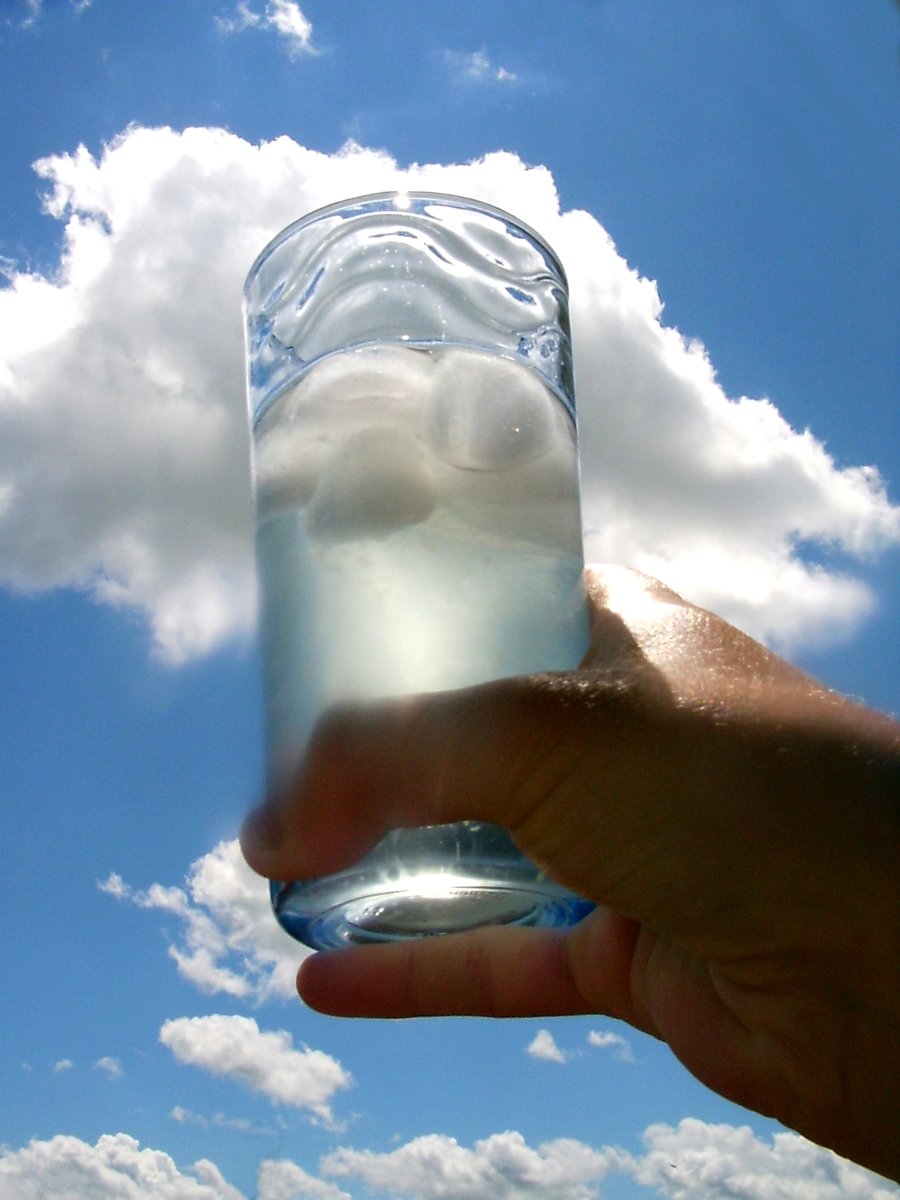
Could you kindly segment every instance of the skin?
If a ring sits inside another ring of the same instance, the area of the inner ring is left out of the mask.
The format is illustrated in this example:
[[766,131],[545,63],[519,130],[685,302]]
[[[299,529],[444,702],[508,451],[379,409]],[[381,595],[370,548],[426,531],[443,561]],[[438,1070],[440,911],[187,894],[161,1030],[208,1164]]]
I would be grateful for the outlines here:
[[599,908],[569,932],[495,928],[384,946],[355,947],[309,956],[301,966],[297,984],[304,1001],[320,1011],[347,1016],[606,1014],[664,1040],[689,1070],[712,1089],[888,1176],[900,1177],[900,961],[900,725],[830,691],[714,615],[691,605],[656,581],[623,568],[597,567],[586,572],[593,624],[592,646],[578,671],[508,679],[465,690],[335,709],[322,720],[295,781],[248,818],[241,836],[247,862],[269,878],[304,878],[328,873],[356,861],[389,828],[476,818],[507,827],[523,851],[564,884],[595,901]]

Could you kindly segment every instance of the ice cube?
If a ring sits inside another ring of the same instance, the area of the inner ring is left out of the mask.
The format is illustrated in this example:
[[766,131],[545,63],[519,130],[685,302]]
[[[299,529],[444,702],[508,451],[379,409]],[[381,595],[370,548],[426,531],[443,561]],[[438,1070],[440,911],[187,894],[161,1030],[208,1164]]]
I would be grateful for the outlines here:
[[330,457],[319,479],[308,509],[308,526],[312,537],[329,542],[384,537],[398,529],[426,520],[436,505],[436,491],[425,448],[420,440],[404,429],[391,426],[369,426],[348,436]]
[[321,466],[324,448],[321,438],[311,437],[308,428],[276,419],[257,429],[254,451],[257,509],[261,517],[281,508],[302,506],[307,502],[313,491]]
[[427,434],[432,450],[444,461],[458,467],[481,471],[503,471],[530,461],[546,452],[553,443],[556,426],[554,408],[559,403],[547,389],[533,370],[508,358],[463,348],[453,348],[442,352],[434,369]]
[[442,508],[449,519],[469,526],[471,538],[479,539],[498,539],[499,543],[539,546],[555,551],[579,544],[580,532],[577,468],[574,445],[570,442],[517,469],[500,472],[478,472],[447,469],[446,475],[439,476]]
[[423,398],[429,388],[433,364],[428,351],[394,344],[364,346],[330,355],[312,368],[294,391],[281,412],[284,420],[298,420],[342,432],[347,426],[369,424],[386,418],[418,428],[422,420]]
[[310,499],[321,473],[336,448],[353,432],[377,422],[392,423],[414,435],[421,432],[430,377],[433,366],[429,354],[408,346],[367,346],[333,355],[313,367],[295,386],[276,399],[256,428],[254,453],[258,511],[261,516],[282,508],[302,506]]

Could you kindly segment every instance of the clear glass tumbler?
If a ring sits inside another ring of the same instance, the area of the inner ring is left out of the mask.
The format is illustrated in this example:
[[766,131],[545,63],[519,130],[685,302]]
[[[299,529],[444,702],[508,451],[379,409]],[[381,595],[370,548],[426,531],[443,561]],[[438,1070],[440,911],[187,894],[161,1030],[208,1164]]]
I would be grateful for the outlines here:
[[[289,226],[263,250],[247,276],[245,306],[269,784],[275,788],[295,770],[316,717],[335,702],[455,688],[499,677],[576,666],[588,642],[583,585],[575,415],[565,273],[539,235],[500,209],[449,195],[400,193],[356,198],[319,210]],[[316,948],[454,932],[487,924],[570,925],[592,906],[561,888],[521,855],[506,832],[478,821],[390,832],[360,863],[331,877],[272,884],[273,910],[288,933]]]

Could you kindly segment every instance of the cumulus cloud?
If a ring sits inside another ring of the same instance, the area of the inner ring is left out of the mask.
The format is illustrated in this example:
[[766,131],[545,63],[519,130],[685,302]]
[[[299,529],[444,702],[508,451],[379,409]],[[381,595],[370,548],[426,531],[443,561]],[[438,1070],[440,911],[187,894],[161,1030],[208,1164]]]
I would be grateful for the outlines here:
[[597,1031],[590,1030],[587,1037],[588,1045],[595,1048],[612,1050],[615,1057],[624,1062],[634,1062],[634,1056],[630,1044],[626,1038],[610,1030]]
[[541,1028],[526,1048],[526,1052],[534,1058],[545,1061],[550,1061],[562,1064],[570,1061],[572,1055],[562,1050],[556,1042],[551,1032]]
[[650,1126],[645,1133],[646,1155],[632,1161],[629,1171],[637,1182],[672,1200],[695,1200],[708,1196],[727,1196],[731,1200],[824,1200],[898,1200],[900,1188],[793,1133],[776,1133],[769,1144],[756,1136],[750,1128],[722,1124],[714,1125],[689,1117],[675,1128],[662,1124]]
[[[30,591],[67,585],[86,589],[100,601],[145,615],[158,653],[173,663],[199,655],[250,628],[254,613],[240,294],[245,271],[268,238],[301,213],[344,196],[394,188],[424,188],[468,194],[512,210],[541,231],[560,254],[570,276],[581,433],[587,557],[632,565],[659,575],[696,602],[712,606],[751,632],[782,645],[844,636],[866,615],[874,601],[860,578],[816,562],[816,547],[863,557],[900,542],[900,519],[874,466],[838,467],[812,432],[791,429],[771,399],[726,396],[703,347],[665,325],[657,287],[622,260],[608,232],[586,211],[561,212],[551,173],[501,152],[473,163],[401,167],[386,153],[351,145],[330,156],[303,147],[286,137],[256,146],[220,129],[131,129],[118,136],[96,158],[84,148],[40,160],[48,215],[66,223],[59,268],[49,276],[11,267],[0,295],[0,585]],[[258,20],[276,20],[272,4]]]
[[73,1069],[74,1065],[73,1060],[66,1058],[64,1058],[57,1061],[53,1064],[53,1069],[54,1073],[63,1073]]
[[291,1160],[266,1160],[260,1166],[257,1185],[259,1200],[352,1200],[350,1194],[331,1183],[311,1175]]
[[597,1149],[575,1139],[561,1139],[531,1148],[517,1132],[498,1133],[466,1149],[450,1136],[434,1135],[418,1138],[387,1153],[340,1149],[322,1159],[321,1174],[356,1178],[394,1200],[523,1200],[536,1196],[565,1200],[588,1200],[599,1195],[603,1179],[624,1174],[649,1197],[662,1195],[671,1200],[703,1200],[726,1196],[733,1200],[891,1200],[900,1196],[900,1188],[792,1133],[778,1133],[767,1143],[748,1128],[710,1124],[689,1117],[676,1128],[654,1124],[645,1131],[645,1154],[636,1157],[610,1145]]
[[267,883],[247,867],[236,840],[222,843],[191,865],[184,888],[155,883],[145,889],[134,889],[114,872],[97,887],[119,900],[170,915],[180,923],[178,937],[169,944],[168,952],[183,978],[206,994],[222,993],[239,998],[258,1001],[295,995],[294,980],[297,966],[306,951],[290,938],[272,918]]
[[438,1134],[420,1137],[388,1153],[340,1149],[326,1156],[321,1163],[323,1174],[359,1178],[370,1188],[392,1197],[414,1197],[418,1200],[524,1200],[538,1196],[551,1196],[556,1200],[588,1200],[597,1194],[596,1184],[619,1162],[620,1152],[610,1149],[599,1151],[573,1139],[557,1139],[533,1149],[518,1132],[504,1132],[475,1143],[471,1150],[461,1145],[453,1138]]
[[[322,1157],[315,1175],[289,1159],[265,1160],[259,1165],[256,1200],[350,1200],[351,1194],[332,1180],[354,1180],[389,1200],[533,1200],[537,1196],[554,1200],[597,1200],[604,1180],[624,1175],[635,1194],[679,1200],[705,1200],[723,1196],[737,1200],[898,1200],[900,1188],[792,1133],[778,1133],[768,1142],[748,1129],[687,1118],[676,1127],[654,1124],[644,1132],[645,1153],[635,1156],[609,1145],[598,1149],[576,1139],[558,1139],[533,1147],[515,1130],[494,1134],[468,1148],[447,1135],[425,1135],[384,1153],[342,1147]],[[15,1150],[0,1148],[0,1200],[67,1200],[87,1194],[98,1200],[247,1200],[205,1159],[182,1173],[165,1153],[144,1148],[125,1134],[103,1136],[94,1147],[73,1137],[60,1136]]]
[[270,0],[261,12],[253,8],[244,0],[240,1],[231,16],[217,17],[215,22],[223,33],[240,32],[251,27],[273,31],[282,38],[290,56],[317,53],[312,42],[312,25],[294,0]]
[[163,1152],[141,1147],[133,1137],[120,1133],[101,1137],[93,1146],[75,1137],[60,1135],[45,1141],[34,1140],[19,1150],[0,1149],[0,1200],[69,1200],[73,1197],[90,1197],[94,1200],[245,1200],[243,1194],[226,1182],[217,1167],[207,1160],[199,1160],[185,1173]]
[[275,1104],[307,1109],[325,1124],[334,1125],[330,1102],[336,1092],[351,1086],[352,1078],[337,1060],[324,1052],[304,1047],[299,1050],[293,1048],[291,1035],[285,1031],[262,1031],[253,1018],[214,1014],[207,1016],[172,1019],[162,1025],[159,1037],[179,1061],[199,1067],[215,1075],[232,1078],[265,1095]]

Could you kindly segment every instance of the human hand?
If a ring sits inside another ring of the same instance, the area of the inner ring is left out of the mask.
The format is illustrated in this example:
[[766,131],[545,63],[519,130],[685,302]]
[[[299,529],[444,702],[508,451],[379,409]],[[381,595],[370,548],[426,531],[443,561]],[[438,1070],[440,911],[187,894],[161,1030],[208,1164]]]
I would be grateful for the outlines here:
[[895,1123],[900,1106],[900,903],[898,899],[898,726],[832,693],[720,619],[688,604],[657,582],[622,568],[596,568],[586,573],[594,623],[591,649],[579,671],[509,679],[459,691],[339,709],[325,716],[294,786],[249,817],[241,839],[250,866],[273,878],[302,878],[330,873],[358,859],[388,828],[474,819],[503,824],[530,858],[600,907],[571,931],[499,928],[382,946],[354,947],[308,957],[297,976],[300,993],[311,1006],[334,1014],[387,1017],[460,1013],[505,1016],[605,1013],[661,1038],[697,1077],[724,1095],[882,1172],[900,1174]]

